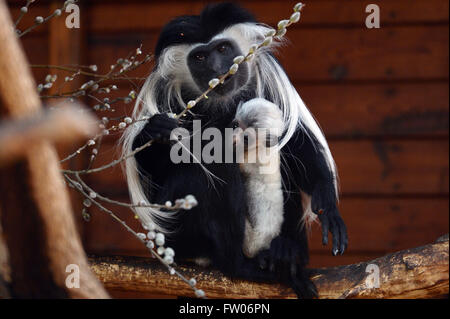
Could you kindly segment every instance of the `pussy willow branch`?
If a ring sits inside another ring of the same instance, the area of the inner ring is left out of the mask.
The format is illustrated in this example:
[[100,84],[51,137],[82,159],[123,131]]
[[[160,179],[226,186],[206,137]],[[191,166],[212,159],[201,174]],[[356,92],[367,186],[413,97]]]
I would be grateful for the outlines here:
[[139,77],[113,77],[115,78],[108,77],[105,73],[104,75],[91,72],[82,71],[81,68],[89,68],[89,66],[79,66],[79,68],[54,65],[49,65],[31,64],[30,66],[31,68],[46,69],[52,69],[70,72],[79,72],[80,75],[83,75],[92,77],[108,79],[121,80],[144,80],[147,78]]
[[[65,179],[77,190],[86,198],[88,199],[101,210],[105,212],[111,216],[115,220],[120,223],[123,227],[142,243],[146,246],[146,241],[139,236],[137,232],[136,232],[130,227],[112,211],[104,206],[94,199],[93,199],[84,191],[83,187],[78,187],[77,181],[75,181],[65,174],[64,175]],[[176,275],[183,281],[190,286],[192,290],[196,293],[197,289],[193,283],[185,277],[173,267],[166,263],[163,258],[162,258],[152,249],[148,248],[148,249],[153,257],[158,259],[168,270],[170,272]],[[78,174],[74,174],[79,183],[84,183]]]
[[[195,288],[195,281],[188,280],[174,268],[169,264],[173,263],[173,259],[169,261],[159,255],[161,247],[168,258],[169,248],[164,248],[157,240],[155,243],[159,245],[157,253],[153,250],[154,244],[151,238],[146,238],[145,234],[137,233],[122,220],[112,211],[102,205],[99,201],[117,205],[127,207],[133,210],[138,207],[148,207],[158,209],[164,209],[168,211],[177,211],[181,209],[190,209],[191,205],[196,205],[191,202],[186,206],[185,201],[177,200],[174,206],[169,202],[164,205],[142,203],[134,204],[130,204],[112,200],[97,193],[84,182],[78,173],[75,174],[76,180],[71,179],[67,174],[63,174],[66,181],[85,197],[91,203],[98,207],[102,211],[108,213],[113,219],[121,224],[125,229],[131,233],[149,249],[152,255],[165,265],[171,274],[175,274],[193,289],[197,297],[205,297],[204,292]],[[121,59],[115,64],[111,66],[111,70],[107,74],[103,75],[83,71],[81,66],[77,69],[64,66],[52,66],[36,65],[37,68],[44,68],[55,69],[75,73],[68,79],[72,79],[79,74],[97,78],[97,81],[91,81],[87,82],[77,90],[60,94],[58,89],[58,94],[46,96],[41,96],[41,98],[63,98],[85,96],[87,91],[91,93],[99,89],[99,83],[108,80],[126,80],[130,81],[134,79],[125,75],[128,72],[134,70],[151,59],[148,54],[142,61],[137,61],[136,57],[141,54],[140,46],[134,55],[129,55],[125,60]],[[98,151],[105,132],[116,131],[123,127],[120,124],[133,124],[138,121],[128,122],[125,117],[125,122],[109,128],[102,133],[94,136],[94,143],[90,140],[76,151],[61,161],[64,162],[76,156],[89,146],[96,145]],[[48,21],[53,17],[61,15],[61,9],[57,9],[54,13],[45,18],[37,17],[33,26],[20,33],[17,31],[20,37],[30,32],[39,25]],[[45,86],[41,85],[41,90],[50,88],[56,80],[56,76],[54,76],[45,82],[50,84]],[[28,0],[25,10],[21,10],[21,15],[17,21],[16,26],[20,21],[24,15],[28,10],[28,6],[34,1]],[[106,103],[104,98],[103,102],[91,94],[86,94],[101,103]],[[111,104],[127,98],[117,98],[107,103]],[[90,171],[90,167],[95,158],[94,154],[89,163],[87,171]],[[77,1],[66,1],[62,9],[67,5]],[[128,157],[135,155],[129,153]],[[91,69],[96,72],[96,67]],[[120,67],[120,71],[116,71]]]
[[[59,162],[61,163],[65,162],[73,158],[78,155],[91,144],[91,141],[97,141],[100,137],[104,136],[104,133],[99,133],[91,139],[87,141],[84,145],[79,148],[74,152],[63,159]],[[119,127],[115,125],[105,130],[109,132],[113,131],[117,131],[121,129]],[[134,124],[138,122],[146,121],[146,119],[138,119],[140,120],[136,120],[132,123],[130,125]],[[109,119],[112,120],[119,120],[123,117],[121,117],[114,119]],[[63,170],[64,174],[69,172]],[[72,173],[76,173],[78,171],[71,171]],[[80,174],[83,171],[79,171]]]
[[[90,93],[99,89],[92,90],[101,83],[108,80],[117,80],[117,79],[130,81],[134,78],[124,76],[129,72],[132,71],[151,60],[151,55],[146,55],[143,60],[139,61],[135,60],[136,56],[132,56],[134,63],[127,68],[123,68],[117,72],[113,72],[118,66],[123,65],[123,62],[118,62],[111,66],[111,70],[107,73],[103,75],[99,75],[97,80],[92,82],[85,87],[81,87],[75,90],[58,94],[52,95],[41,95],[40,98],[42,99],[57,98],[78,97],[79,95],[83,96],[89,91]],[[78,69],[76,74],[81,74],[84,72]],[[139,77],[135,79],[140,79]]]
[[99,172],[114,166],[129,158],[133,156],[142,150],[152,145],[153,141],[154,140],[149,141],[143,145],[137,148],[133,151],[126,155],[122,156],[122,157],[111,162],[110,163],[100,167],[86,170],[81,170],[77,171],[71,170],[60,170],[64,173],[69,174],[87,174]]
[[97,139],[96,145],[95,143],[95,148],[97,151],[97,153],[92,153],[91,157],[88,164],[87,169],[90,169],[92,166],[94,162],[97,157],[97,155],[100,150],[102,143],[103,139],[103,135]]
[[[21,32],[17,29],[16,30],[16,34],[17,32],[19,38],[23,36],[33,30],[37,27],[47,22],[51,19],[57,16],[60,16],[67,6],[67,5],[72,4],[77,2],[77,0],[68,0],[70,1],[65,1],[63,6],[61,8],[57,9],[51,14],[45,18],[41,21],[36,20],[34,24],[25,30]],[[16,23],[16,28],[20,20],[26,12],[21,11],[21,15]],[[26,8],[28,9],[29,4],[35,0],[31,1],[27,1]]]
[[16,29],[18,25],[23,17],[28,11],[28,9],[31,3],[35,1],[33,0],[27,0],[27,2],[25,6],[21,8],[20,13],[20,14],[14,25],[14,26]]
[[[99,172],[112,167],[133,156],[142,150],[152,145],[153,141],[151,139],[150,141],[126,155],[103,166],[97,168],[79,171],[67,170],[63,170],[64,173],[69,174],[73,174],[77,173],[82,174],[87,174]],[[300,3],[294,7],[294,13],[289,20],[281,20],[278,27],[278,35],[283,31],[281,36],[284,36],[287,27],[299,21],[300,16],[299,15],[305,5]],[[219,85],[212,85],[194,100],[187,103],[184,110],[175,116],[175,118],[181,118],[200,101],[206,98],[209,93],[215,89]],[[266,46],[271,42],[273,37],[277,35],[277,33],[273,33],[272,35],[267,36],[264,40],[254,47],[239,61],[234,63],[238,65],[252,58],[256,51]],[[228,72],[218,78],[218,84],[221,85],[224,80],[235,73],[231,68]],[[298,12],[298,16],[296,20],[292,18]],[[286,21],[281,29],[280,23]],[[270,38],[270,42],[266,41]]]
[[[166,205],[152,204],[131,204],[114,200],[108,198],[101,195],[96,192],[83,181],[79,175],[80,174],[75,174],[77,180],[82,186],[85,189],[90,193],[92,192],[95,193],[95,198],[108,203],[117,205],[118,206],[127,207],[131,209],[139,207],[145,208],[164,209],[168,211],[178,211],[182,208],[180,204],[177,204],[171,207],[167,207]],[[89,197],[90,200],[93,197]]]

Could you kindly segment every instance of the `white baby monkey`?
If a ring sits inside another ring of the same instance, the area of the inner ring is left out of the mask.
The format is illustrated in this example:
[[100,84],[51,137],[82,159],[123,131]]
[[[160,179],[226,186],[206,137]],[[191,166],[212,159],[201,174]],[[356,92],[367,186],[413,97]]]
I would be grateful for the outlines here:
[[280,155],[278,141],[282,134],[284,129],[282,113],[278,106],[262,98],[255,98],[239,105],[233,123],[233,139],[237,160],[245,180],[248,204],[248,214],[246,220],[243,252],[248,257],[253,257],[263,249],[268,249],[272,240],[280,234],[284,212],[283,205],[282,180],[280,170]]

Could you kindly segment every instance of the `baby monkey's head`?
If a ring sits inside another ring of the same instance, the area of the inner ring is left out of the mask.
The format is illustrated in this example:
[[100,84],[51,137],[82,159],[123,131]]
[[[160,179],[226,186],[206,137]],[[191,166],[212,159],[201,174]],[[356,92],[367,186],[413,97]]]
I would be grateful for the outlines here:
[[271,102],[261,98],[255,98],[239,105],[234,119],[232,123],[234,131],[233,134],[233,141],[234,145],[238,145],[242,143],[246,152],[259,149],[260,147],[269,148],[276,146],[284,130],[284,125],[282,117],[282,113],[278,106]]

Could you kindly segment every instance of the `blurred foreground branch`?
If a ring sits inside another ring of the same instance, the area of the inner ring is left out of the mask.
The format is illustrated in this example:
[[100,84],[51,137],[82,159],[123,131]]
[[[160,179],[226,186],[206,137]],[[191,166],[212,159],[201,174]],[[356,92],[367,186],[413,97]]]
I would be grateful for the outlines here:
[[[19,160],[0,167],[0,213],[3,236],[8,254],[10,270],[9,293],[12,297],[27,298],[71,298],[105,298],[109,296],[91,272],[78,234],[76,230],[69,199],[60,170],[59,162],[55,149],[47,139],[40,139],[22,146],[22,155]],[[2,46],[0,53],[0,115],[4,119],[16,121],[27,121],[26,118],[42,115],[41,105],[28,64],[13,29],[13,25],[5,1],[0,0],[0,42]],[[69,265],[77,265],[80,277],[80,289],[72,289],[65,283],[69,273],[66,272]],[[7,129],[9,136],[26,136],[27,127],[20,130]],[[28,130],[36,126],[30,125]]]
[[29,146],[45,139],[54,143],[67,143],[76,141],[82,138],[86,138],[94,134],[97,129],[96,120],[94,117],[86,113],[84,109],[76,107],[73,105],[59,106],[54,110],[44,112],[38,115],[14,121],[8,121],[0,122],[0,165],[4,165],[19,158],[25,154]]

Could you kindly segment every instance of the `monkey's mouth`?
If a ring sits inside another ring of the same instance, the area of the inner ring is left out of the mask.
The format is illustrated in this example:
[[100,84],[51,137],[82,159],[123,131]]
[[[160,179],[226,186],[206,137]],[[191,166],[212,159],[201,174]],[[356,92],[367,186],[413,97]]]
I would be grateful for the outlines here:
[[237,89],[236,86],[236,82],[234,78],[233,80],[233,76],[229,76],[223,81],[224,82],[220,84],[210,93],[215,93],[218,95],[223,96]]

